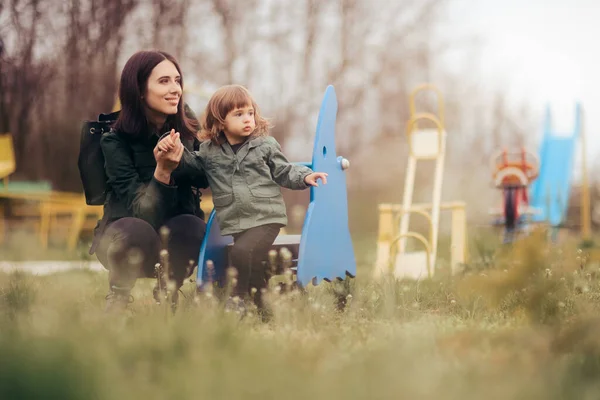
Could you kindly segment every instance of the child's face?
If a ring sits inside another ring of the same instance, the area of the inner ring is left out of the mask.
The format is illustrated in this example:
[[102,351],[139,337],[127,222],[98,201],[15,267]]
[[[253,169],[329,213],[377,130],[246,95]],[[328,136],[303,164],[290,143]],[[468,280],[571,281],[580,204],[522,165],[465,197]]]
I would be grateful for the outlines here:
[[250,104],[244,107],[231,110],[226,116],[224,126],[224,132],[228,140],[232,144],[240,143],[244,141],[246,137],[250,136],[255,129],[256,125],[254,114],[254,109]]

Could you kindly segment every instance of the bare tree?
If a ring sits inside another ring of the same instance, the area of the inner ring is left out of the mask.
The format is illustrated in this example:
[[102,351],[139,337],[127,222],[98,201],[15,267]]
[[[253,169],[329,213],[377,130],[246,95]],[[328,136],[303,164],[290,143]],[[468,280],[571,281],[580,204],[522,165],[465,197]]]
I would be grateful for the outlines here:
[[[242,4],[229,0],[155,0],[143,3],[136,0],[65,0],[55,3],[45,0],[12,0],[0,5],[0,38],[5,39],[6,49],[0,56],[0,121],[11,120],[9,129],[46,148],[39,164],[45,165],[57,159],[65,160],[51,169],[41,168],[36,173],[73,189],[79,184],[74,162],[77,151],[77,135],[81,120],[111,108],[115,98],[119,65],[129,53],[150,46],[172,52],[182,63],[187,84],[212,88],[229,83],[243,83],[253,91],[265,115],[274,119],[273,135],[280,141],[291,159],[306,159],[310,154],[319,107],[325,86],[334,84],[338,97],[337,152],[365,168],[355,168],[349,176],[351,183],[390,199],[400,196],[406,150],[405,128],[408,117],[408,94],[418,84],[431,80],[443,89],[446,102],[446,128],[449,133],[449,168],[454,170],[487,162],[488,155],[500,143],[519,144],[525,131],[523,112],[516,112],[500,92],[495,99],[482,92],[478,85],[468,83],[467,73],[451,75],[444,70],[443,54],[462,45],[437,36],[436,29],[442,21],[447,0],[400,0],[392,2],[375,2],[368,0],[248,0]],[[459,155],[471,146],[477,147],[477,155],[466,160]],[[53,34],[40,43],[40,29],[54,29]],[[22,158],[27,142],[24,138],[18,151]],[[428,171],[423,171],[422,182],[428,182]]]
[[187,42],[187,16],[190,6],[190,0],[183,0],[179,1],[173,0],[154,0],[153,5],[152,28],[152,43],[154,48],[159,49],[164,49],[170,52],[177,58],[182,58],[184,54],[185,46]]
[[46,177],[55,182],[60,182],[64,189],[77,190],[80,186],[78,173],[74,167],[78,151],[80,126],[83,119],[94,118],[101,112],[110,111],[115,103],[117,90],[118,62],[125,33],[124,28],[127,17],[137,5],[137,0],[113,0],[102,2],[90,0],[68,0],[68,23],[66,27],[65,54],[58,62],[64,65],[64,73],[61,77],[64,87],[61,118],[52,120],[51,115],[56,115],[57,102],[47,102],[48,107],[44,113],[51,125],[39,132],[47,132],[57,128],[63,133],[58,137],[49,137],[43,133],[37,139],[47,142],[50,150],[44,154],[49,160],[57,158],[59,154],[65,154],[64,161],[46,173]]
[[8,29],[0,32],[11,45],[5,47],[0,63],[0,89],[3,107],[2,122],[14,135],[18,174],[29,179],[51,179],[57,188],[78,190],[80,186],[76,165],[79,128],[83,119],[97,115],[99,110],[106,111],[111,109],[115,99],[116,89],[117,64],[123,38],[122,28],[129,12],[135,7],[137,0],[113,0],[102,2],[91,0],[70,0],[63,2],[53,2],[46,0],[14,0],[3,10],[0,18]]
[[10,49],[6,47],[6,42],[3,41],[3,50],[0,56],[0,93],[2,109],[1,115],[2,119],[0,124],[4,129],[13,133],[16,157],[18,166],[23,166],[26,152],[27,135],[31,128],[34,116],[34,107],[48,87],[48,82],[56,70],[44,60],[35,59],[35,52],[39,39],[39,31],[41,26],[42,9],[48,5],[47,1],[40,0],[24,1],[14,0],[6,8],[2,7],[0,18],[7,30],[2,32],[2,36],[15,44]]
[[100,108],[110,109],[115,99],[117,79],[117,65],[124,33],[123,27],[127,17],[137,4],[137,0],[114,0],[103,2],[83,0],[69,0],[69,21],[67,25],[66,52],[64,59],[66,75],[65,82],[67,99],[73,99],[88,82],[94,82],[94,90],[89,92],[76,105],[69,101],[65,104],[67,109],[72,113],[74,107],[81,107],[75,114],[92,116],[89,111]]

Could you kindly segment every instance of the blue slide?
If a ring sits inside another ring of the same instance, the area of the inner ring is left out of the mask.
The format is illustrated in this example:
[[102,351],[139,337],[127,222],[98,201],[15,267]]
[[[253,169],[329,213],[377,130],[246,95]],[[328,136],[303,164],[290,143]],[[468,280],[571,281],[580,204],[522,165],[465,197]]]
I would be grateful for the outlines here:
[[577,102],[576,107],[575,126],[573,132],[569,135],[563,135],[559,136],[552,132],[550,107],[546,111],[544,130],[544,135],[539,153],[540,161],[540,169],[538,178],[532,183],[530,205],[541,212],[532,216],[532,222],[547,222],[554,227],[560,226],[564,221],[568,207],[572,180],[576,140],[580,137],[581,127],[581,106]]

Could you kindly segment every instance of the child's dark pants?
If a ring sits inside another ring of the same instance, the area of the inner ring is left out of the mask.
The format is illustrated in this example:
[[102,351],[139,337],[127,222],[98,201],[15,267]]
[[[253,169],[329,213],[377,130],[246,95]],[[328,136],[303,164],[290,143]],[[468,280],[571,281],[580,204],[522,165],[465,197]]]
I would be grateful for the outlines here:
[[281,228],[281,224],[267,224],[261,226],[255,227],[234,235],[234,243],[230,253],[230,259],[232,266],[237,269],[237,284],[232,293],[242,298],[248,297],[253,287],[257,290],[254,298],[257,306],[262,307],[262,301],[261,290],[267,286],[265,264],[262,263],[268,260],[268,252],[279,233]]
[[[139,218],[125,217],[108,224],[96,250],[96,255],[103,266],[109,270],[109,285],[121,288],[132,288],[137,278],[150,277],[155,277],[155,266],[160,260],[159,254],[162,247],[159,233],[147,222]],[[175,280],[177,287],[181,286],[186,278],[190,276],[197,261],[201,244],[205,235],[206,225],[204,221],[196,216],[187,214],[173,217],[164,224],[169,230],[168,244],[170,277]],[[194,263],[190,268],[190,260]]]

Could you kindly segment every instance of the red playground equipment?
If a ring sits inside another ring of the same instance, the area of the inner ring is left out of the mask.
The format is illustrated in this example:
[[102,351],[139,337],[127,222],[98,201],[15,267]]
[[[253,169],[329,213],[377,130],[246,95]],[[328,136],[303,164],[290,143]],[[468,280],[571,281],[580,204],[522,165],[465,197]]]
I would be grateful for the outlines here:
[[502,209],[492,213],[502,217],[497,220],[497,224],[501,224],[505,226],[504,237],[504,243],[512,241],[517,228],[524,228],[527,224],[527,216],[533,214],[534,210],[529,205],[529,196],[528,192],[530,184],[538,177],[540,164],[538,157],[534,154],[524,149],[517,151],[511,151],[503,150],[495,154],[491,160],[491,165],[493,173],[493,180],[496,188],[502,189]]

